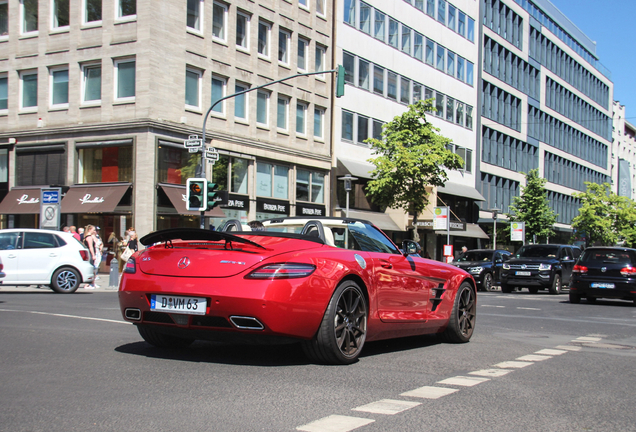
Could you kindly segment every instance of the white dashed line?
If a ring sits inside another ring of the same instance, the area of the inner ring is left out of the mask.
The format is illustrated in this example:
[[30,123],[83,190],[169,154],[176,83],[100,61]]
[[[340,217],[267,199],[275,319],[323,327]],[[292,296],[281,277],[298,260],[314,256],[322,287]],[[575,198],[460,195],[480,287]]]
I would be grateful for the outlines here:
[[474,371],[467,374],[472,375],[487,377],[500,377],[512,372],[512,370],[500,369],[483,369],[485,370]]
[[557,349],[565,350],[570,351],[581,351],[582,348],[577,346],[570,346],[564,345],[560,345],[555,347]]
[[505,361],[494,365],[495,367],[504,368],[502,369],[510,368],[517,369],[526,367],[531,365],[534,364],[530,362],[516,361]]
[[521,310],[528,310],[539,311],[542,309],[536,308],[519,307],[515,308]]
[[484,307],[501,308],[505,308],[505,306],[499,305],[480,305],[480,307]]
[[552,358],[551,356],[536,355],[532,354],[530,355],[526,355],[518,358],[515,360],[524,361],[528,361],[532,362],[543,361]]
[[129,322],[107,319],[91,317],[87,317],[70,315],[62,314],[33,311],[12,310],[8,309],[0,309],[0,311],[5,312],[19,312],[35,314],[54,316],[68,318],[88,320],[107,322],[121,324],[133,325]]
[[601,338],[597,337],[591,337],[588,336],[584,337],[580,337],[573,340],[573,341],[580,342],[596,342],[601,341]]
[[363,406],[351,409],[354,411],[366,412],[370,413],[392,415],[405,411],[421,404],[422,403],[416,402],[388,399],[384,399]]
[[561,355],[567,352],[568,351],[563,350],[551,349],[543,349],[534,353],[535,354],[552,356],[558,355]]
[[436,384],[456,385],[457,386],[471,387],[476,385],[491,380],[487,378],[473,377],[459,376],[455,376],[457,377],[448,378],[444,380],[436,382]]
[[355,417],[336,415],[332,415],[327,417],[326,417],[296,428],[298,431],[315,432],[347,432],[369,424],[376,420]]
[[400,394],[400,396],[416,397],[420,398],[431,399],[437,399],[444,396],[454,393],[458,391],[458,389],[445,388],[439,387],[429,386],[425,386],[417,389]]

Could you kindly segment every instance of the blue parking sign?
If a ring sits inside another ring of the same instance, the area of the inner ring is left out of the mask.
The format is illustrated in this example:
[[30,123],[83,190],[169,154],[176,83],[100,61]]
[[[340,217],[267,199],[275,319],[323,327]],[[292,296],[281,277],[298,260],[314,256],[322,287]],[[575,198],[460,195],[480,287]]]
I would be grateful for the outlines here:
[[57,191],[43,191],[42,194],[42,203],[53,204],[55,204],[59,203],[59,192]]

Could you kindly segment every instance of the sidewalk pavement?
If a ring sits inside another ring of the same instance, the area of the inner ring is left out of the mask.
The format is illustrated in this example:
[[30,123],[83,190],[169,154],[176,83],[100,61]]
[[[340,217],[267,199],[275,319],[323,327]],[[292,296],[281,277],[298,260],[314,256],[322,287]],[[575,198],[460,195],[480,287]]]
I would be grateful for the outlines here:
[[[96,280],[96,284],[100,288],[90,289],[85,289],[89,284],[82,283],[76,292],[118,292],[118,286],[108,286],[109,280],[109,273],[99,273],[98,275],[99,279]],[[16,286],[0,284],[0,292],[53,292],[52,289],[45,285]]]

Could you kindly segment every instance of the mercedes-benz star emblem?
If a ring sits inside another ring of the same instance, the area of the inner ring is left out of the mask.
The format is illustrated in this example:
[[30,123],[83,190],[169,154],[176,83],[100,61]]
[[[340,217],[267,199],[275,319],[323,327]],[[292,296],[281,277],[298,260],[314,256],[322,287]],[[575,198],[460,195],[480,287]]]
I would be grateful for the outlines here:
[[181,269],[184,269],[190,265],[190,260],[188,257],[184,257],[180,259],[178,263],[178,267]]

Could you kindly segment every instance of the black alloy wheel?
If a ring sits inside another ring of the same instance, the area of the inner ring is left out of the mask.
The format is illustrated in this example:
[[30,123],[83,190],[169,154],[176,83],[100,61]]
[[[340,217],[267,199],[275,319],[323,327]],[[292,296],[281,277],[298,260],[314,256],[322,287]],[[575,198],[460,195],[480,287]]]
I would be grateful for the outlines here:
[[443,334],[444,339],[450,342],[457,343],[464,343],[469,341],[474,331],[476,319],[476,297],[475,292],[470,283],[464,282],[459,288],[456,294],[448,325]]
[[484,274],[482,284],[484,291],[490,292],[488,291],[494,291],[493,281],[493,277],[491,273],[488,272]]
[[367,330],[367,308],[365,295],[356,282],[352,281],[345,281],[337,287],[328,306],[317,334],[312,340],[303,343],[303,349],[306,355],[313,361],[328,364],[350,364],[356,361],[365,342]]
[[557,273],[554,276],[553,282],[550,288],[549,289],[550,294],[556,295],[560,294],[562,289],[561,282],[561,275]]

